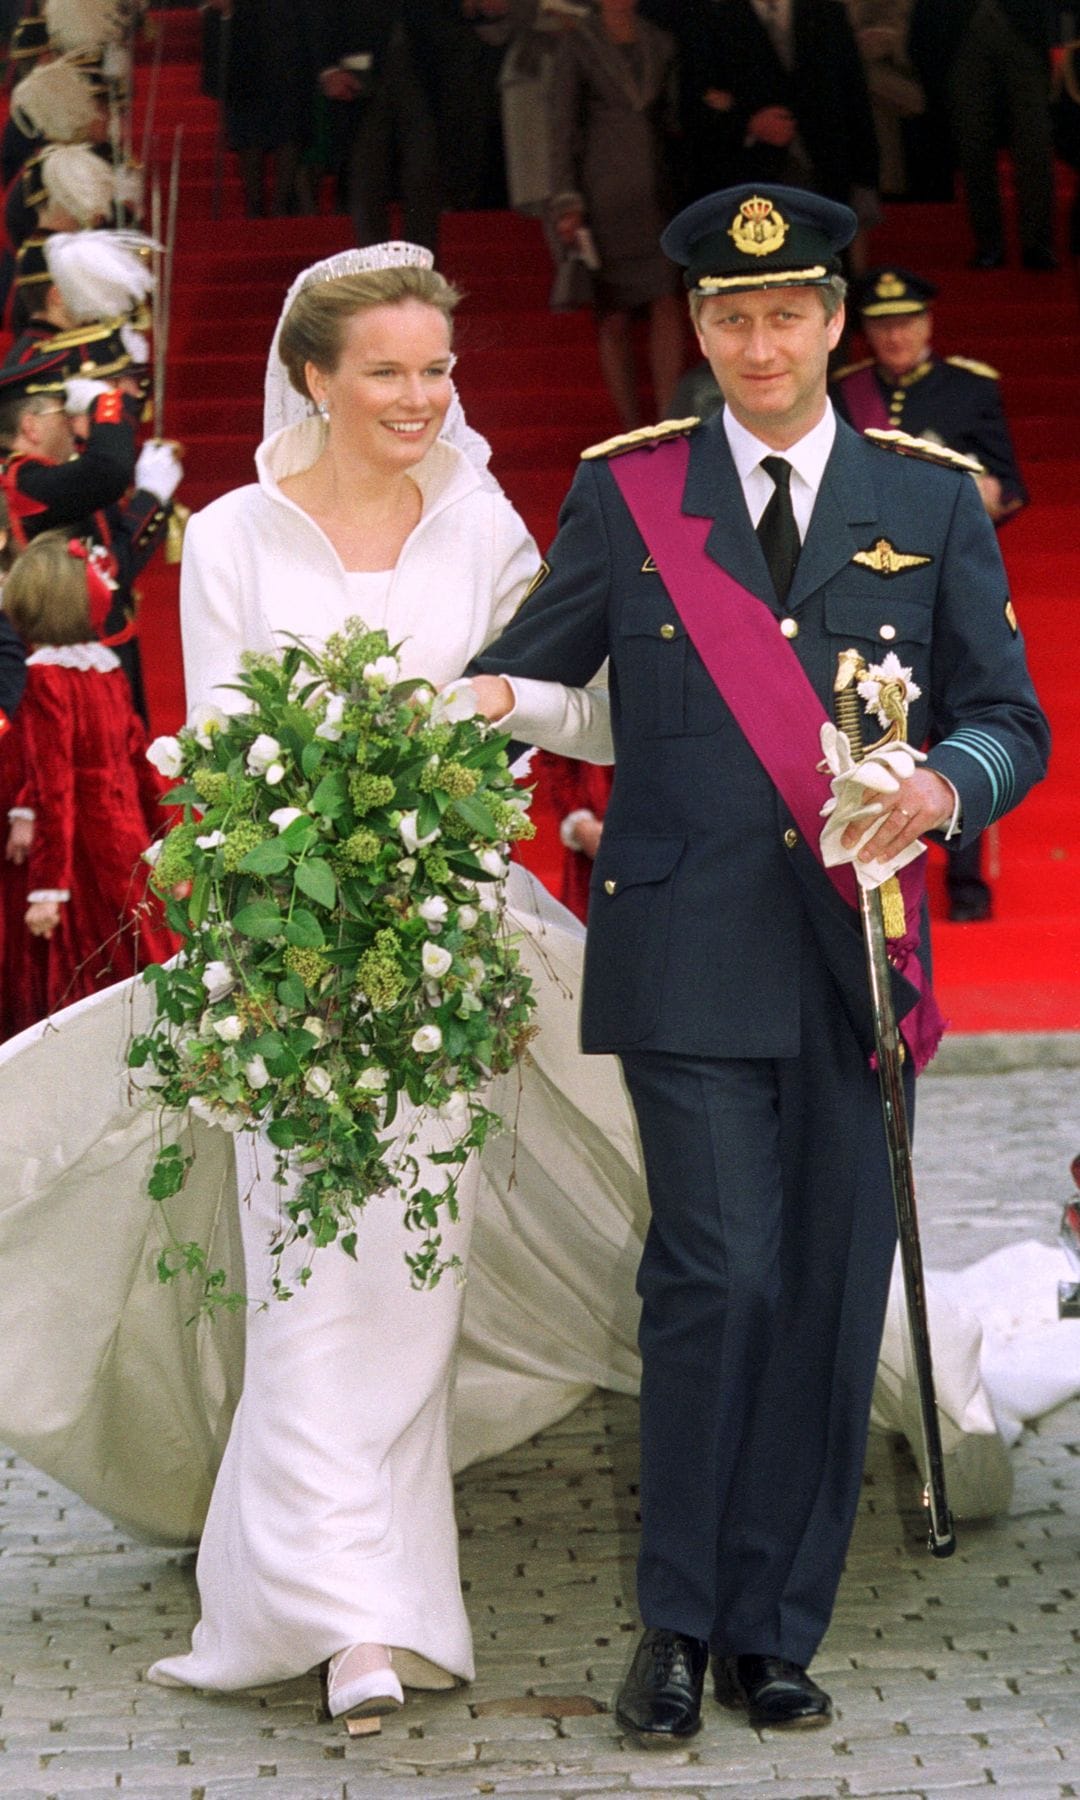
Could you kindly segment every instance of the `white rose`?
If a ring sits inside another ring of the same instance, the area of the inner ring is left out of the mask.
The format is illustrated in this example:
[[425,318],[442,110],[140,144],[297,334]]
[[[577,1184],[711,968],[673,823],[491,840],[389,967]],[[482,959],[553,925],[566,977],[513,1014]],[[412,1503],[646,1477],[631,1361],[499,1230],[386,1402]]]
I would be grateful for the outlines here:
[[453,960],[450,952],[427,939],[422,948],[421,958],[423,970],[426,976],[435,979],[441,978],[450,968]]
[[447,920],[449,913],[449,905],[445,898],[437,895],[425,898],[417,907],[418,915],[427,922],[441,924]]
[[362,1093],[374,1094],[384,1092],[389,1082],[388,1072],[384,1069],[379,1067],[371,1067],[361,1072],[354,1084],[354,1089]]
[[254,776],[264,775],[267,770],[280,756],[281,746],[278,740],[267,734],[259,734],[249,748],[246,761],[248,773]]
[[214,735],[227,725],[227,717],[221,709],[208,703],[201,703],[192,710],[188,725],[197,743],[204,749],[212,748]]
[[151,867],[155,865],[161,854],[163,847],[163,840],[159,840],[150,844],[142,853],[142,860]]
[[222,830],[218,829],[196,838],[195,842],[197,847],[204,850],[212,850],[217,848],[225,842],[225,834]]
[[202,983],[207,990],[208,1000],[212,1004],[224,998],[232,989],[235,984],[233,975],[228,964],[220,960],[207,962],[201,976]]
[[406,850],[412,853],[434,841],[440,834],[438,827],[422,837],[418,831],[418,813],[415,809],[401,814],[398,829]]
[[303,1029],[313,1037],[316,1047],[322,1044],[326,1035],[326,1028],[322,1019],[314,1015],[308,1015],[303,1021]]
[[324,718],[315,731],[315,737],[326,741],[337,742],[343,735],[342,721],[346,703],[346,697],[337,693],[331,693],[328,699]]
[[163,777],[174,780],[182,771],[183,751],[179,739],[174,736],[159,736],[148,746],[146,753],[147,758]]
[[478,924],[479,914],[477,909],[470,905],[463,905],[458,908],[457,921],[460,928],[465,931],[471,930]]
[[308,1071],[304,1081],[305,1089],[314,1097],[322,1099],[329,1099],[333,1093],[331,1077],[325,1069],[320,1067],[313,1067]]
[[244,1067],[245,1078],[251,1087],[258,1090],[266,1086],[270,1080],[270,1075],[262,1055],[256,1054]]
[[237,1042],[243,1034],[244,1027],[242,1021],[237,1015],[233,1014],[213,1022],[213,1031],[222,1042]]
[[475,716],[479,710],[475,691],[470,680],[463,678],[449,684],[436,697],[431,708],[430,718],[432,724],[460,722]]
[[304,816],[302,809],[291,807],[282,807],[276,809],[269,814],[269,822],[275,825],[279,834],[283,832],[297,819]]
[[400,678],[400,666],[396,658],[385,654],[365,665],[362,672],[363,679],[369,683],[391,685]]
[[442,1033],[440,1027],[434,1024],[429,1024],[421,1027],[414,1033],[411,1043],[413,1050],[422,1054],[430,1054],[438,1051],[442,1044]]
[[506,875],[507,869],[507,864],[497,851],[490,847],[481,852],[478,858],[480,865],[488,874],[500,879]]
[[279,761],[273,761],[265,771],[264,778],[268,786],[274,786],[279,784],[284,778],[286,770],[283,764]]

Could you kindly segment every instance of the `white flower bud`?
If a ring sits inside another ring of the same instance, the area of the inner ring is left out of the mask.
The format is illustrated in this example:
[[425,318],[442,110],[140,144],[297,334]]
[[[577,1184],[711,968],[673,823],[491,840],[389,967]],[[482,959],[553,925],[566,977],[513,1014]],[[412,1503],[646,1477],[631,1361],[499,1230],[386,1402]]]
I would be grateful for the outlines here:
[[242,1021],[237,1015],[233,1014],[213,1022],[213,1031],[221,1041],[228,1043],[238,1041],[243,1034],[244,1027]]
[[195,842],[197,847],[204,850],[213,850],[225,843],[225,834],[222,830],[218,829],[196,838]]
[[146,752],[147,760],[167,779],[174,779],[180,775],[183,762],[183,751],[179,739],[174,736],[160,736],[149,745]]
[[478,859],[481,867],[490,875],[500,879],[507,874],[507,865],[502,856],[493,848],[487,848],[480,853]]
[[411,1043],[413,1050],[422,1054],[431,1054],[438,1051],[442,1044],[442,1033],[440,1027],[435,1024],[428,1024],[420,1027],[414,1034]]
[[269,822],[275,825],[279,833],[283,832],[298,818],[304,816],[302,809],[291,807],[282,807],[276,809],[269,814]]
[[451,683],[436,696],[431,708],[430,718],[432,724],[455,723],[474,717],[479,711],[476,693],[469,678],[463,678]]
[[192,733],[197,744],[204,749],[212,749],[214,736],[228,724],[226,715],[219,707],[206,703],[200,703],[194,707],[188,722],[188,728]]
[[244,1066],[245,1078],[250,1086],[257,1090],[266,1086],[271,1078],[265,1062],[261,1055],[257,1054]]
[[331,693],[328,698],[325,715],[321,723],[317,726],[314,734],[316,738],[332,742],[339,741],[343,734],[342,719],[347,702],[345,696],[337,693]]
[[355,1090],[367,1094],[375,1094],[384,1092],[388,1084],[389,1079],[388,1072],[383,1068],[375,1066],[362,1071],[356,1079],[354,1086]]
[[373,685],[391,685],[400,678],[400,666],[396,658],[385,654],[365,665],[362,672],[363,679]]
[[163,848],[163,840],[158,840],[150,844],[141,854],[143,861],[152,867],[157,863]]
[[259,734],[249,748],[246,761],[248,773],[254,776],[264,775],[267,770],[280,756],[281,748],[279,741],[267,734]]
[[436,840],[441,835],[438,827],[424,836],[419,835],[418,824],[418,813],[415,809],[401,814],[398,828],[405,850],[412,853]]
[[472,930],[478,924],[479,916],[477,909],[470,905],[463,905],[458,908],[457,917],[457,922],[460,928],[465,931]]
[[329,1073],[323,1068],[317,1066],[310,1069],[305,1076],[304,1083],[305,1089],[314,1097],[322,1099],[329,1099],[332,1093],[332,1082]]
[[317,1047],[323,1043],[326,1036],[326,1029],[324,1021],[316,1015],[308,1015],[303,1021],[302,1028],[312,1036]]
[[212,1004],[222,999],[231,991],[235,984],[234,976],[228,964],[220,960],[207,962],[202,972],[201,980],[207,990],[208,1000]]
[[268,786],[276,786],[283,780],[286,772],[283,764],[279,761],[273,761],[265,771],[264,778]]

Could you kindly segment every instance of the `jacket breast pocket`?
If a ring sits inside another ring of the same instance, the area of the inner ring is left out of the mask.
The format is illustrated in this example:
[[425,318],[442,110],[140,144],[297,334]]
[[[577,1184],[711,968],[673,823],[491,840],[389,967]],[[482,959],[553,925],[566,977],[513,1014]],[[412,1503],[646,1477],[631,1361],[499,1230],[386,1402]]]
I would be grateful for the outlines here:
[[677,610],[656,577],[652,577],[651,591],[632,594],[624,602],[616,632],[615,648],[623,706],[631,729],[642,736],[660,738],[711,733],[721,728],[725,711],[715,686],[693,646]]
[[878,660],[893,649],[899,656],[902,644],[926,646],[931,640],[933,624],[933,595],[925,601],[895,596],[883,583],[881,594],[845,593],[842,589],[827,592],[825,599],[825,624],[830,635],[850,641],[863,650],[868,662]]
[[585,1039],[627,1044],[640,1041],[655,1028],[660,1010],[671,916],[673,877],[684,848],[684,839],[646,836],[612,837],[604,834],[591,880],[583,1021]]

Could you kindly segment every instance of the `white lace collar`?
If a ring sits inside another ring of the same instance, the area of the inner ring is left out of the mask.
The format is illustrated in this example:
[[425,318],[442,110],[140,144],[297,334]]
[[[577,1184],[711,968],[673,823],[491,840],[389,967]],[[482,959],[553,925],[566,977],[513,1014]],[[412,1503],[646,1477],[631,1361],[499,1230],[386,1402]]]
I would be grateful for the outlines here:
[[121,666],[115,653],[99,642],[86,642],[60,646],[49,645],[41,646],[27,658],[27,667],[46,665],[58,666],[83,671],[91,670],[106,673]]

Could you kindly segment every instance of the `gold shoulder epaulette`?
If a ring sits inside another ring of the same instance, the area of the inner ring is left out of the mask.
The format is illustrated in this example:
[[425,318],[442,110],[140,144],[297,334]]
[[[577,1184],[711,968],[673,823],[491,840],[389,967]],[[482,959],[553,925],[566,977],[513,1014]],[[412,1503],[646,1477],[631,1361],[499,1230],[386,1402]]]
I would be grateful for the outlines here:
[[831,380],[838,381],[850,375],[873,365],[875,361],[874,357],[869,357],[843,366],[834,371]]
[[1000,379],[999,371],[983,362],[958,355],[951,355],[944,358],[947,364],[964,369],[978,376],[996,380]]
[[584,449],[581,453],[581,461],[616,456],[644,446],[659,443],[669,438],[683,434],[694,428],[701,422],[698,416],[674,420],[665,420],[653,425],[615,436]]
[[944,445],[899,431],[868,428],[861,434],[879,447],[944,467],[977,475],[986,474],[984,466],[975,458],[951,449]]

